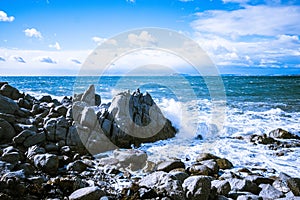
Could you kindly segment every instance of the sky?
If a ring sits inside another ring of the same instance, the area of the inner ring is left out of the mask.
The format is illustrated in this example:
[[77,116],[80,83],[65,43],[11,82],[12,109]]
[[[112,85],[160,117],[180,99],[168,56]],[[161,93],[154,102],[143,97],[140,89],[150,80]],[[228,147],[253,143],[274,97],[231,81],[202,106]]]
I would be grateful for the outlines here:
[[[257,75],[289,75],[300,74],[300,42],[299,38],[300,32],[300,0],[294,0],[91,0],[87,1],[75,0],[0,0],[0,76],[15,75],[77,75],[88,56],[103,42],[126,31],[146,27],[166,28],[178,32],[195,41],[208,55],[222,74]],[[153,59],[163,60],[170,65],[182,66],[187,64],[177,58],[156,52],[148,53],[141,52],[125,58],[118,63],[122,68],[137,60],[142,59],[150,65]],[[146,40],[152,37],[147,33],[135,36],[140,40]]]

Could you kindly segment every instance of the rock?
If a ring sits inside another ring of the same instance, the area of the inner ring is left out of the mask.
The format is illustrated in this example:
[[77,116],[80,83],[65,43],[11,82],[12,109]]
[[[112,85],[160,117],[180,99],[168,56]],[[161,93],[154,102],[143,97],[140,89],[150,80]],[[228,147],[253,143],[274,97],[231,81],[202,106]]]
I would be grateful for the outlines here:
[[245,179],[250,181],[256,184],[256,185],[265,184],[271,184],[275,181],[272,179],[257,175],[249,175],[245,177]]
[[81,98],[81,101],[85,102],[89,105],[87,106],[93,106],[97,105],[95,103],[95,87],[94,85],[90,85],[88,89],[84,92]]
[[15,117],[14,115],[4,113],[0,113],[0,118],[5,120],[11,124],[15,123],[16,118]]
[[147,158],[147,154],[144,151],[132,149],[127,150],[123,150],[119,149],[121,150],[116,150],[112,153],[114,153],[114,158],[118,160],[119,160],[120,165],[125,168],[125,167],[129,167],[134,171],[141,169],[146,165]]
[[181,171],[170,171],[172,172],[168,173],[174,177],[174,179],[181,181],[183,183],[185,179],[189,177],[190,176],[186,173]]
[[[14,129],[11,125],[10,123],[9,123],[5,120],[0,118],[0,144],[2,144],[11,143],[13,138],[15,135],[16,134]],[[0,105],[1,107],[1,103]]]
[[18,123],[13,125],[15,126],[14,127],[17,133],[18,131],[19,133],[23,131],[24,130],[30,130],[36,132],[37,132],[37,127],[34,125],[28,124],[30,125]]
[[280,128],[276,129],[272,131],[267,135],[272,138],[287,139],[300,139],[300,137],[289,132]]
[[263,200],[263,198],[257,195],[242,195],[238,196],[237,200]]
[[29,130],[25,130],[23,131],[13,138],[13,141],[14,143],[19,145],[24,143],[25,139],[36,134],[36,132]]
[[46,95],[39,99],[40,103],[41,102],[51,103],[52,101],[52,97],[50,95]]
[[272,186],[276,189],[284,193],[286,193],[290,191],[290,189],[288,185],[288,181],[291,177],[290,176],[286,174],[281,172],[279,175],[279,177],[273,182]]
[[19,107],[16,102],[15,102],[11,99],[0,94],[0,113],[13,114],[19,109]]
[[92,129],[94,128],[97,121],[97,117],[93,108],[89,107],[85,107],[83,110],[81,115],[82,115],[81,119],[80,124],[89,128]]
[[156,105],[151,96],[147,93],[144,95],[140,93],[139,95],[132,95],[128,92],[123,92],[118,94],[114,97],[110,106],[108,110],[109,115],[114,123],[110,134],[111,136],[110,140],[119,147],[126,148],[130,148],[133,143],[136,146],[138,146],[142,143],[149,142],[153,142],[174,137],[177,131],[172,125],[170,121],[164,117],[161,111],[157,105]]
[[55,107],[54,110],[56,112],[60,115],[58,116],[66,116],[67,111],[68,109],[63,105],[62,105]]
[[80,173],[86,170],[87,166],[87,165],[80,160],[77,160],[73,162],[68,164],[66,168],[68,171],[75,171],[79,173]]
[[287,184],[288,182],[288,186],[292,192],[295,196],[300,196],[300,178],[290,178],[289,180],[288,178]]
[[45,172],[51,174],[56,174],[57,170],[59,166],[59,160],[57,156],[53,154],[39,154],[34,156],[34,165],[38,168],[42,169]]
[[67,121],[65,117],[61,116],[63,117],[55,118],[48,120],[44,126],[44,127],[46,131],[47,140],[54,142],[57,142],[61,140],[65,140],[67,136],[68,121]]
[[15,165],[19,162],[20,156],[19,152],[9,152],[7,153],[3,153],[1,157],[0,156],[0,160],[10,163],[14,165]]
[[173,179],[172,175],[162,171],[158,171],[148,175],[144,177],[140,180],[139,185],[142,186],[146,187],[150,189],[154,189],[154,190],[158,195],[162,196],[166,195],[172,199],[176,200],[180,200],[185,199],[183,189],[181,185],[181,181],[175,180]]
[[26,99],[22,98],[19,98],[18,101],[18,105],[19,107],[31,110],[32,109],[32,105],[31,107],[30,101],[29,103]]
[[232,178],[227,180],[229,181],[232,190],[235,191],[245,191],[250,192],[254,194],[259,194],[259,193],[261,190],[256,184],[251,182],[251,181],[243,179]]
[[231,191],[231,187],[228,181],[224,180],[225,181],[215,180],[211,182],[211,186],[216,188],[217,189],[217,193],[220,195],[222,195],[227,196],[230,191]]
[[69,196],[69,200],[98,200],[103,196],[105,195],[105,192],[103,191],[98,187],[92,186],[94,187],[87,187],[79,189],[75,191]]
[[233,168],[233,165],[228,159],[222,158],[218,159],[216,159],[217,164],[220,170],[221,169],[229,169]]
[[251,142],[261,144],[267,145],[268,144],[273,144],[277,141],[276,140],[270,137],[269,137],[265,134],[261,135],[252,135],[250,139]]
[[22,96],[20,92],[15,88],[7,84],[4,84],[0,89],[0,94],[14,100],[17,100]]
[[213,160],[212,159],[210,160],[205,160],[200,162],[200,164],[202,164],[208,167],[212,172],[212,174],[217,174],[219,170],[218,164]]
[[216,159],[220,159],[220,158],[212,154],[208,153],[201,153],[197,156],[196,161],[199,162],[206,160]]
[[199,164],[195,164],[193,165],[188,169],[189,173],[191,173],[193,175],[207,175],[205,176],[211,175],[213,174],[211,169],[206,166],[206,165]]
[[34,133],[34,134],[30,136],[25,139],[23,145],[25,146],[23,147],[28,147],[38,144],[45,142],[46,138],[46,136],[44,132],[40,132],[42,133]]
[[274,199],[278,198],[283,197],[283,193],[279,191],[272,186],[268,184],[262,184],[259,186],[263,188],[262,189],[260,193],[259,192],[259,196],[263,198],[264,199]]
[[192,200],[208,200],[210,194],[211,184],[211,180],[212,178],[208,176],[191,176],[186,179],[185,180],[182,185],[183,188],[186,193],[186,198]]
[[35,145],[30,147],[29,147],[25,154],[26,155],[28,159],[32,159],[35,155],[40,154],[44,154],[46,152],[44,148],[37,146],[39,145]]
[[176,160],[172,161],[165,161],[161,163],[160,162],[157,166],[157,170],[156,168],[157,171],[162,171],[169,172],[174,169],[179,168],[185,168],[185,164],[181,161],[179,160]]

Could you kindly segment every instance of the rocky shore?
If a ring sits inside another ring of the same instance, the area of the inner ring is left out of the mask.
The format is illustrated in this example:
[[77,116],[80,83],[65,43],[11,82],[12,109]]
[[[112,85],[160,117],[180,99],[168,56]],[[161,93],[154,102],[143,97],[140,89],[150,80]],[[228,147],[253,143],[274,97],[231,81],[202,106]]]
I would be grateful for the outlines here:
[[[264,169],[256,170],[234,166],[228,159],[219,157],[206,152],[200,153],[192,164],[188,164],[183,160],[173,158],[156,163],[151,162],[145,152],[134,148],[145,142],[152,142],[174,137],[177,131],[164,116],[149,94],[143,94],[137,91],[130,95],[130,91],[117,94],[109,104],[101,104],[101,96],[95,93],[95,87],[91,86],[82,94],[63,98],[61,102],[48,96],[38,99],[22,92],[5,82],[0,82],[0,199],[53,199],[88,200],[99,199],[103,200],[112,199],[173,199],[218,200],[235,199],[241,200],[252,199],[300,199],[300,177],[292,177],[284,173],[267,177],[262,174]],[[300,137],[281,129],[277,129],[265,135],[253,135],[248,139],[253,145],[262,144],[267,145],[270,149],[283,152],[276,156],[282,156],[291,147],[300,148]],[[110,154],[102,153],[111,150]]]

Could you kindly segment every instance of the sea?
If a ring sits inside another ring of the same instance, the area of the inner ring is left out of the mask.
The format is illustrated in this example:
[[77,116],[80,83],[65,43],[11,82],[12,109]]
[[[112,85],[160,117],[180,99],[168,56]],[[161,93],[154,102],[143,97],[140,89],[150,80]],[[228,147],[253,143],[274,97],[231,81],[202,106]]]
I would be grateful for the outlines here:
[[179,131],[174,138],[153,143],[144,143],[138,148],[147,152],[151,161],[156,162],[176,158],[181,159],[188,163],[193,163],[197,155],[202,152],[209,152],[228,159],[233,163],[236,169],[247,168],[266,174],[277,174],[282,172],[299,177],[300,173],[300,148],[285,149],[283,157],[275,155],[279,151],[271,150],[265,145],[254,145],[246,139],[242,140],[237,138],[248,138],[254,134],[267,134],[274,129],[281,128],[300,136],[300,76],[242,76],[226,75],[218,77],[209,77],[178,75],[171,76],[97,76],[87,77],[65,76],[14,76],[0,77],[0,81],[5,81],[22,91],[39,99],[44,95],[50,95],[60,101],[64,96],[71,96],[75,93],[81,93],[91,84],[96,85],[96,92],[101,95],[102,103],[109,103],[118,92],[126,90],[134,92],[138,87],[142,93],[148,92],[165,115]]

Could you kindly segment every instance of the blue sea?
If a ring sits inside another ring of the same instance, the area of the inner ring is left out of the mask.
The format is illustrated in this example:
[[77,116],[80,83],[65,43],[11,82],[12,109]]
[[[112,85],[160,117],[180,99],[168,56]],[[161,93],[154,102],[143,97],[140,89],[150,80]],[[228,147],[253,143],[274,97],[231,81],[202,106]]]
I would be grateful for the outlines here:
[[[48,77],[44,76],[24,77],[0,77],[0,81],[5,81],[22,91],[38,98],[44,95],[50,95],[54,98],[61,99],[65,96],[71,96],[75,93],[83,92],[90,84],[95,84],[97,93],[101,95],[102,102],[109,102],[117,92],[127,90],[134,91],[139,87],[141,92],[149,92],[164,113],[180,131],[175,138],[150,144],[144,144],[139,148],[148,152],[150,160],[156,161],[169,159],[174,157],[192,161],[199,152],[210,152],[222,157],[228,158],[236,167],[261,168],[267,169],[266,173],[274,173],[284,172],[294,176],[300,176],[300,148],[292,148],[283,155],[279,157],[274,154],[278,151],[270,150],[265,145],[254,145],[246,140],[232,139],[238,136],[246,138],[253,134],[262,134],[267,133],[277,128],[282,128],[300,136],[300,76],[227,76],[217,77],[179,76],[136,76],[74,77]],[[197,139],[200,134],[204,140]]]

